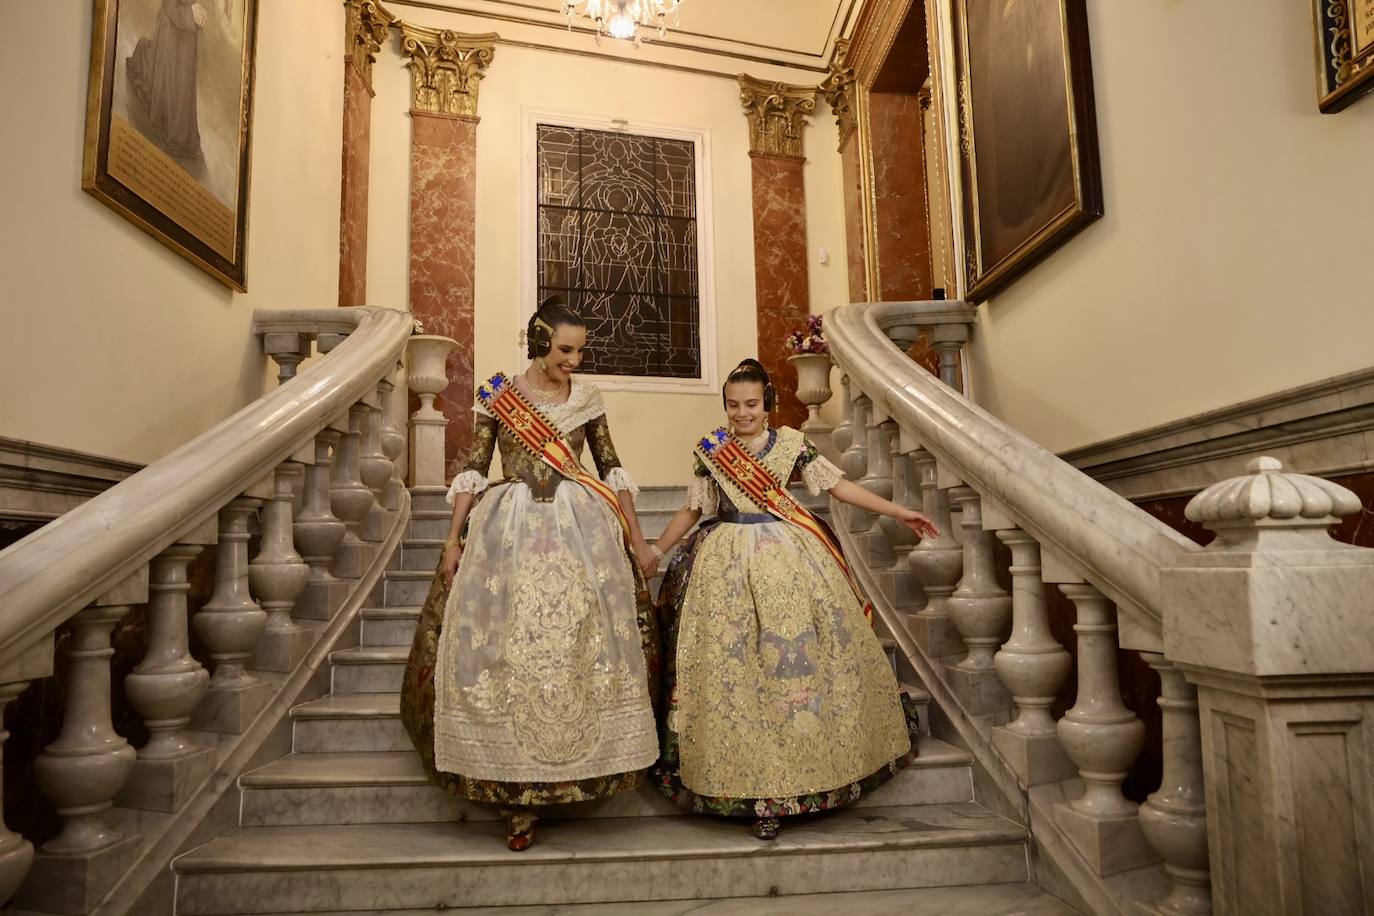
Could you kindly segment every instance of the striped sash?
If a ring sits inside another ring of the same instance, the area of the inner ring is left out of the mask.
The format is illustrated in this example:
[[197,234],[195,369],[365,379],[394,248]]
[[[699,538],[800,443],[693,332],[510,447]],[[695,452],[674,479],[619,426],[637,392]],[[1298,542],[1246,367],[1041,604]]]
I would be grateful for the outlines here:
[[504,373],[498,373],[477,390],[478,401],[489,411],[532,453],[567,479],[577,482],[604,500],[616,515],[627,543],[630,537],[628,521],[614,491],[595,475],[585,470],[558,431],[533,405],[528,402]]
[[713,474],[732,484],[768,513],[810,535],[822,544],[838,565],[863,607],[865,617],[872,621],[873,607],[862,592],[841,549],[811,512],[788,493],[784,484],[735,437],[722,427],[698,442],[697,451]]

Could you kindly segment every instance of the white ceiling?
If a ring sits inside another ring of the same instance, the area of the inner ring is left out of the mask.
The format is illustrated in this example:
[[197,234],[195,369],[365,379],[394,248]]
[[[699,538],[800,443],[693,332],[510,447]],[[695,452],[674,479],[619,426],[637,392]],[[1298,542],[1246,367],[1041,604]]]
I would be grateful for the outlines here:
[[[676,27],[670,24],[668,37],[652,44],[699,52],[717,61],[701,63],[711,69],[745,69],[751,62],[820,71],[826,68],[834,40],[845,33],[862,0],[683,0]],[[561,14],[561,0],[392,0],[390,6],[425,8],[452,12],[490,21],[490,28],[504,35],[512,29],[526,30],[532,27],[566,30],[566,20]]]

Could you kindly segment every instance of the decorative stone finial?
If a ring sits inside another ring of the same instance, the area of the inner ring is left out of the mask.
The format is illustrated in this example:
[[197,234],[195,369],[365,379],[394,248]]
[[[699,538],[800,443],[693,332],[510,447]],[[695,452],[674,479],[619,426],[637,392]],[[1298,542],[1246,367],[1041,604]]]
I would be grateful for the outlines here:
[[349,58],[360,73],[366,86],[370,89],[372,66],[391,26],[397,22],[397,18],[374,0],[345,0],[346,14],[346,45]]
[[818,88],[834,113],[839,134],[838,143],[841,148],[856,126],[852,94],[855,81],[854,68],[844,65],[850,41],[840,38],[836,43],[826,79],[822,81]]
[[1210,486],[1193,498],[1185,508],[1186,517],[1211,529],[1243,527],[1272,527],[1279,528],[1326,527],[1338,523],[1341,518],[1361,511],[1361,502],[1353,492],[1338,484],[1317,477],[1283,471],[1282,463],[1276,458],[1265,456],[1253,460],[1247,465],[1248,475],[1229,479]]
[[477,113],[479,83],[494,56],[494,45],[500,36],[496,33],[470,35],[448,30],[428,29],[401,22],[402,48],[412,72],[412,110],[432,113],[475,117]]
[[745,74],[739,74],[738,79],[741,91],[741,102],[750,125],[750,152],[759,154],[803,158],[803,131],[806,116],[815,110],[817,88],[758,80]]

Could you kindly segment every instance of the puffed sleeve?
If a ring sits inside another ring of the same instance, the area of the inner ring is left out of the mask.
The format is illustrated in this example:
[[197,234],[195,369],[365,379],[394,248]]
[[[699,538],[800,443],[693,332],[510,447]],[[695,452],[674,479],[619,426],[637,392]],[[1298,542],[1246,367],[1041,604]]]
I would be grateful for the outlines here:
[[719,496],[717,488],[708,470],[698,457],[694,460],[693,477],[688,489],[686,508],[701,511],[704,516],[711,516],[717,514],[718,510]]
[[599,475],[605,484],[617,491],[628,491],[634,496],[640,491],[631,475],[622,467],[612,441],[605,412],[586,422],[586,441]]
[[487,488],[487,476],[495,451],[497,432],[497,419],[484,411],[475,411],[473,437],[470,447],[457,461],[457,472],[445,497],[449,505],[453,505],[459,493],[479,494]]
[[796,468],[800,473],[802,481],[809,493],[814,496],[833,487],[844,478],[843,471],[821,455],[815,445],[807,439],[804,449],[797,459]]

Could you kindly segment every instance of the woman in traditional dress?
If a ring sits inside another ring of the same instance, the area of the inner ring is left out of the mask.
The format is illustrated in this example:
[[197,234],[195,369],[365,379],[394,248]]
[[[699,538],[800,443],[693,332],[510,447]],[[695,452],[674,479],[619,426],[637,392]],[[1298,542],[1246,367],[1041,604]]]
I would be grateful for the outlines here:
[[171,156],[181,159],[198,159],[202,154],[197,102],[197,66],[199,37],[206,24],[206,9],[193,0],[162,0],[154,37],[141,37],[126,64],[127,79],[135,99],[147,116],[151,132],[150,139]]
[[[587,339],[583,320],[564,305],[546,300],[527,325],[530,366],[514,378],[499,374],[479,389],[473,443],[448,491],[453,514],[439,569],[416,632],[402,688],[402,719],[433,778],[451,793],[500,806],[507,823],[507,846],[525,850],[533,840],[537,808],[593,799],[638,786],[659,753],[650,687],[660,677],[653,609],[639,568],[654,555],[640,533],[632,500],[637,488],[616,457],[598,388],[573,379]],[[487,472],[498,447],[505,479],[488,487]],[[576,457],[587,444],[600,477],[584,471]]]
[[832,534],[785,491],[795,472],[814,495],[826,489],[840,501],[897,519],[920,536],[938,532],[928,517],[877,496],[851,483],[794,428],[767,426],[775,393],[764,368],[748,359],[730,374],[722,392],[730,429],[720,428],[699,442],[687,505],[672,518],[653,550],[666,553],[704,514],[711,516],[672,561],[659,596],[660,621],[665,633],[667,706],[657,778],[662,789],[681,806],[702,813],[752,818],[756,837],[774,839],[782,816],[838,808],[881,784],[914,756],[915,711],[903,696]]

